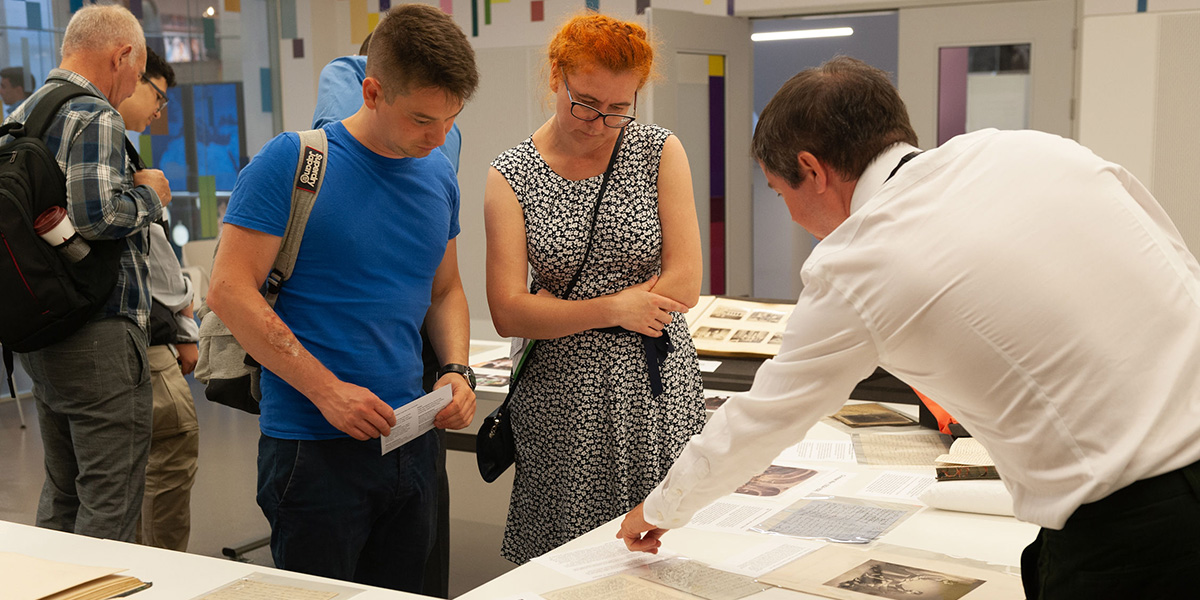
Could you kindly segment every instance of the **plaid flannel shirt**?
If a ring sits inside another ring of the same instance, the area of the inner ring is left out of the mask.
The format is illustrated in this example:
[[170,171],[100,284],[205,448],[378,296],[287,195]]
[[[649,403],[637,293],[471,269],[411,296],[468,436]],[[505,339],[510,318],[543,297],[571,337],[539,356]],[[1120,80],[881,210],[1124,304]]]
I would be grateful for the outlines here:
[[124,239],[126,243],[120,258],[121,269],[115,289],[103,308],[93,319],[124,315],[148,331],[150,303],[149,269],[147,255],[149,248],[148,225],[160,218],[163,208],[156,192],[146,186],[134,186],[131,170],[126,169],[125,132],[122,118],[96,86],[78,73],[57,68],[50,71],[45,84],[17,108],[5,121],[23,121],[49,90],[66,82],[76,83],[96,95],[77,97],[65,103],[48,128],[44,139],[66,177],[68,211],[72,222],[81,237],[90,240]]

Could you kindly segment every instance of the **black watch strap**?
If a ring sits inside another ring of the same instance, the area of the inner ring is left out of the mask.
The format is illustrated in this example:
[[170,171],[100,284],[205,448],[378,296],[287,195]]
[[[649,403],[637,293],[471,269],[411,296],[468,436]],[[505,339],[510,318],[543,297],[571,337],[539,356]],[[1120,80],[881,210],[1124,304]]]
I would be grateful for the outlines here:
[[473,391],[476,387],[476,381],[473,369],[469,366],[455,363],[449,363],[442,366],[438,373],[438,379],[448,373],[456,373],[462,375],[468,382]]

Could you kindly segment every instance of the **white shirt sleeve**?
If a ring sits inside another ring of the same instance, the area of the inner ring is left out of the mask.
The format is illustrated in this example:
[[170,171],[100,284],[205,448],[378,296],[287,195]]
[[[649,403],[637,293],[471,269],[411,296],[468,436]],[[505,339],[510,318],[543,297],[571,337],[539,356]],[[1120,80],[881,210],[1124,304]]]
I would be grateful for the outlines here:
[[800,441],[809,428],[823,415],[831,414],[846,401],[856,384],[870,374],[879,363],[876,346],[853,303],[823,281],[810,277],[786,328],[780,353],[760,366],[750,391],[736,395],[712,416],[702,433],[689,442],[661,484],[648,495],[644,509],[646,521],[663,528],[677,528],[685,525],[696,512],[764,470],[783,449]]

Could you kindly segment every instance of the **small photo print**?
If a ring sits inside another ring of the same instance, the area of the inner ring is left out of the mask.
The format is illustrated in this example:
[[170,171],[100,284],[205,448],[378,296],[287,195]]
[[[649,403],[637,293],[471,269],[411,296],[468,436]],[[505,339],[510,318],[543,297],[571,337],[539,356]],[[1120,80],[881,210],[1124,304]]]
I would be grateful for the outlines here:
[[494,369],[507,370],[511,371],[512,367],[512,361],[511,357],[505,357],[471,365],[474,369],[479,369],[483,368],[488,369]]
[[717,328],[704,326],[697,329],[693,335],[693,339],[702,340],[724,341],[731,331],[729,328]]
[[476,374],[477,386],[498,387],[508,386],[510,380],[509,376],[503,375],[481,374]]
[[818,472],[812,469],[772,465],[762,473],[756,476],[738,488],[735,493],[752,496],[769,497],[778,495],[815,475]]
[[747,311],[741,308],[725,305],[718,304],[709,315],[713,318],[740,320],[745,316]]
[[894,600],[957,600],[983,584],[984,580],[958,576],[902,565],[874,560],[868,560],[857,567],[825,583],[825,586],[853,591],[872,596]]
[[756,330],[739,330],[734,333],[730,339],[731,342],[740,343],[760,343],[766,340],[769,332]]
[[781,345],[783,340],[783,335],[780,333],[774,333],[767,342],[768,344],[775,345]]
[[767,310],[757,310],[749,315],[747,319],[749,321],[776,323],[781,322],[786,315],[783,312]]
[[715,410],[721,407],[726,402],[729,400],[730,396],[724,395],[726,396],[709,396],[705,398],[705,410]]

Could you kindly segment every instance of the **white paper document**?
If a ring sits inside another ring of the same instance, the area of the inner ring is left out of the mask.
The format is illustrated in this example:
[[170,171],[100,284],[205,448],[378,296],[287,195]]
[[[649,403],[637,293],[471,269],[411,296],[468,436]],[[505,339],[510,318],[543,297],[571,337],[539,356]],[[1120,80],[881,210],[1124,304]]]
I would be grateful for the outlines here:
[[722,363],[722,361],[716,360],[709,360],[699,359],[698,361],[700,370],[703,372],[715,372]]
[[757,504],[723,500],[719,500],[699,511],[688,524],[688,527],[706,530],[727,531],[746,531],[753,525],[760,522],[779,510],[779,508],[767,507]]
[[311,581],[259,572],[238,579],[212,591],[197,597],[193,600],[345,600],[358,594],[363,590],[345,586],[321,582]]
[[571,551],[544,555],[531,560],[573,578],[583,581],[597,580],[632,568],[671,557],[676,555],[660,549],[658,554],[651,554],[643,552],[630,552],[621,539]]
[[885,471],[879,475],[861,491],[861,495],[899,498],[915,500],[930,486],[936,481],[934,476],[925,474],[894,471]]
[[396,423],[389,435],[381,437],[381,454],[385,454],[424,434],[432,428],[437,413],[450,403],[452,399],[451,385],[446,385],[394,410]]
[[812,461],[857,462],[853,443],[849,440],[805,440],[800,443],[787,449],[780,455],[780,459],[800,461]]
[[770,541],[759,544],[746,551],[730,557],[713,567],[726,571],[757,578],[825,545],[821,542],[813,542],[801,540],[771,539]]
[[773,524],[768,521],[756,527],[756,531],[845,543],[867,543],[877,538],[915,509],[897,509],[856,503],[852,500],[844,501],[814,500],[791,512]]
[[739,600],[766,590],[772,586],[756,583],[752,577],[733,573],[710,567],[700,562],[681,557],[651,563],[633,572],[643,579],[668,587],[705,600]]

